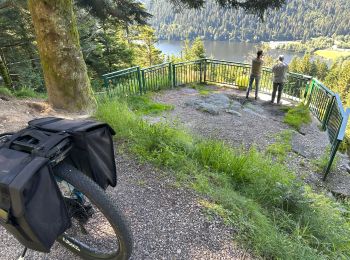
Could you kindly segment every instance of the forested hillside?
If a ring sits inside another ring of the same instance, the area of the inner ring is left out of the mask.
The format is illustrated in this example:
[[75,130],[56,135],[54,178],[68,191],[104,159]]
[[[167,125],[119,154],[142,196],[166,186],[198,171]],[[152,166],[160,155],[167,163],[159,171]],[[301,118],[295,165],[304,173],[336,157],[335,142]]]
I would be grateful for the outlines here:
[[345,35],[350,34],[350,18],[349,14],[350,6],[350,0],[288,0],[287,5],[278,11],[272,11],[268,14],[265,14],[265,23],[261,22],[258,17],[246,14],[243,10],[236,10],[222,9],[212,0],[208,1],[205,7],[199,10],[180,10],[180,12],[175,12],[172,4],[163,0],[147,0],[146,3],[149,12],[154,15],[151,21],[160,39],[172,39],[176,40],[183,39],[187,36],[191,38],[202,35],[205,39],[216,40],[263,41],[278,40],[305,40],[315,37],[322,36]]

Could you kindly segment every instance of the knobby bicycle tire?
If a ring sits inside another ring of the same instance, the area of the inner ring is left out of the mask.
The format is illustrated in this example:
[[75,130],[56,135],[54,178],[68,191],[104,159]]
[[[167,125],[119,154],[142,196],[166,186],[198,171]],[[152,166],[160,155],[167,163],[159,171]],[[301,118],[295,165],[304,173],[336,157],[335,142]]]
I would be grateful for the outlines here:
[[54,170],[55,176],[72,185],[91,201],[102,213],[112,227],[119,243],[117,252],[111,256],[109,255],[98,254],[80,243],[80,242],[69,237],[64,234],[57,240],[63,245],[70,250],[85,259],[94,260],[102,259],[107,260],[124,260],[129,259],[132,249],[132,241],[131,236],[123,216],[117,207],[107,195],[106,192],[88,177],[70,165],[64,163],[55,167]]

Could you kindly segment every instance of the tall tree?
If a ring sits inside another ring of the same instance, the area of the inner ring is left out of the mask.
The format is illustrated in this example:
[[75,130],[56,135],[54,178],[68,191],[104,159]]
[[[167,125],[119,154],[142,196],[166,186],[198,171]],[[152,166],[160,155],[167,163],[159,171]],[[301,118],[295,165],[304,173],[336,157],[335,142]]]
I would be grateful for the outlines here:
[[24,84],[29,87],[38,88],[40,84],[33,77],[40,78],[41,72],[37,62],[38,56],[34,40],[34,32],[29,11],[21,5],[21,0],[16,1],[8,1],[9,5],[6,8],[0,9],[0,42],[1,54],[3,55],[3,59],[6,63],[10,74],[16,75],[13,79],[13,87],[19,86]]
[[41,62],[43,68],[47,91],[48,91],[49,102],[56,108],[65,109],[69,111],[88,111],[94,108],[95,100],[92,92],[85,62],[81,51],[75,16],[73,12],[73,7],[72,0],[29,0],[29,8],[32,18],[35,30]]
[[202,59],[206,57],[204,44],[201,38],[200,37],[196,37],[192,44],[192,52],[195,59]]
[[154,46],[158,41],[157,36],[156,38],[154,29],[146,25],[140,26],[133,26],[130,30],[132,34],[131,40],[133,46],[135,59],[135,63],[143,67],[147,67],[161,63],[164,61],[164,57],[162,57],[162,52]]
[[12,86],[12,82],[9,74],[4,61],[3,60],[1,54],[0,55],[0,75],[2,76],[5,86],[10,89]]

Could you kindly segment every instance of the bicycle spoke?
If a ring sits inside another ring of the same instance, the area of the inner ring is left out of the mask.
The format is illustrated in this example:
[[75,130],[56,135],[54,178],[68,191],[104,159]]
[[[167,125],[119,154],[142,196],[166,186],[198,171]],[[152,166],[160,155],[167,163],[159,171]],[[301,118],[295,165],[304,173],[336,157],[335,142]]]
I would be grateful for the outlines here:
[[89,201],[87,197],[83,196],[71,185],[63,181],[59,183],[60,190],[66,201],[66,203],[72,222],[72,227],[65,232],[65,235],[77,241],[90,249],[94,252],[99,252],[105,254],[115,254],[118,250],[118,242],[114,230],[102,213],[98,209],[98,208]]

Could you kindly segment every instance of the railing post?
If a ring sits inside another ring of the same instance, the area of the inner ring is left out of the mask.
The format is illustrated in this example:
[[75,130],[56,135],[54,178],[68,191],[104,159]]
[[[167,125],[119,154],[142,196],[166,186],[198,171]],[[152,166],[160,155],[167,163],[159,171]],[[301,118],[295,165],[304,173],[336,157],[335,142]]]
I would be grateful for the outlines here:
[[142,70],[142,74],[140,68],[141,67],[137,67],[137,75],[139,86],[139,91],[141,96],[143,93],[143,82],[144,74]]
[[206,84],[207,79],[206,81],[207,77],[207,59],[204,59],[204,67],[203,72],[204,70],[204,78],[203,83]]
[[329,103],[326,110],[324,118],[322,124],[322,130],[325,131],[326,129],[326,127],[328,123],[331,112],[332,109],[335,103],[334,100],[335,102],[335,98],[333,95],[332,98]]
[[103,84],[105,89],[108,90],[108,82],[106,78],[106,77],[103,76],[102,75],[103,79],[104,84]]
[[202,66],[202,61],[201,59],[199,66],[200,75],[200,79],[199,82],[202,83],[202,69],[203,71]]
[[112,97],[111,96],[109,85],[109,82],[106,76],[103,76],[104,88],[105,86],[106,92],[108,97]]
[[103,78],[104,86],[106,90],[106,92],[108,92],[109,88],[108,80],[104,75]]
[[170,62],[168,68],[168,74],[169,86],[172,87],[172,62]]
[[[311,80],[310,86],[308,86],[304,95],[305,98],[307,98],[306,101],[306,105],[309,106],[311,102],[313,92],[314,88],[314,86],[315,82],[313,78]],[[310,92],[309,96],[308,93],[308,92]]]
[[337,139],[335,139],[335,142],[332,146],[332,150],[331,152],[329,161],[326,168],[325,167],[323,181],[325,181],[329,173],[334,160],[336,156],[336,154],[338,150],[339,146],[341,142]]
[[175,88],[176,86],[176,68],[174,63],[172,66],[172,87]]

